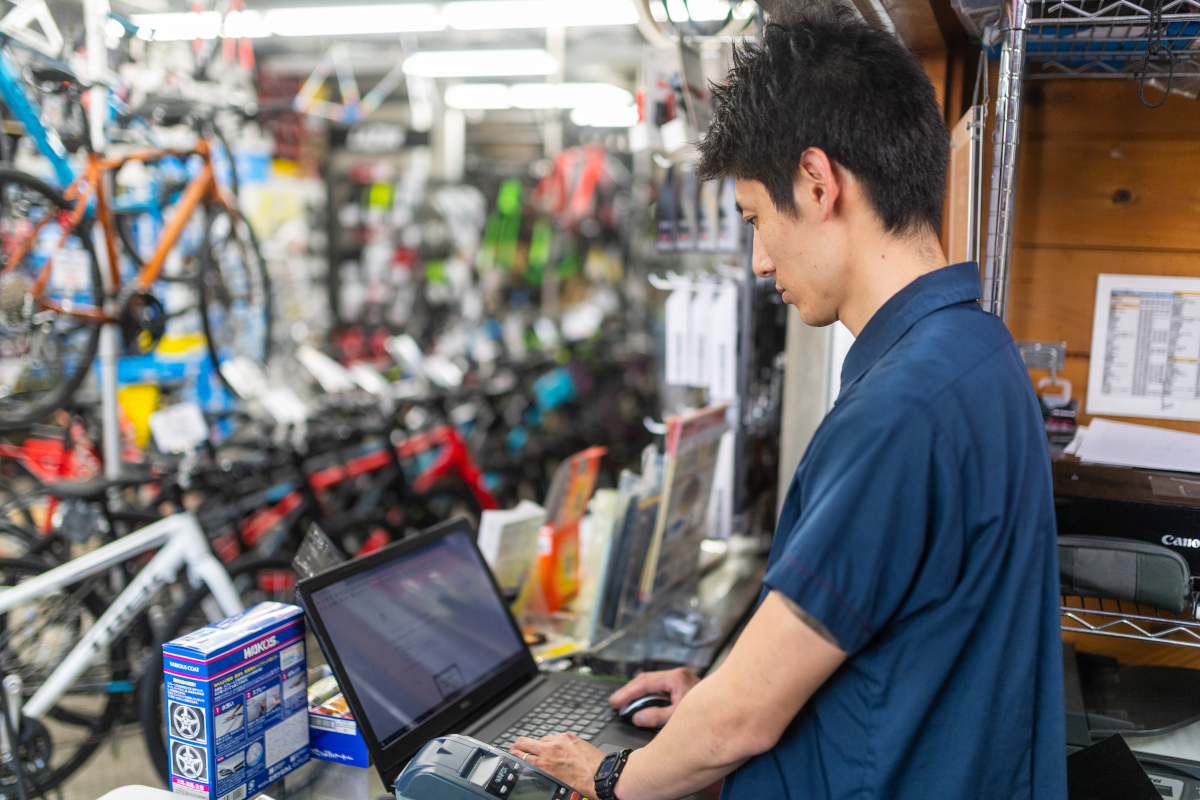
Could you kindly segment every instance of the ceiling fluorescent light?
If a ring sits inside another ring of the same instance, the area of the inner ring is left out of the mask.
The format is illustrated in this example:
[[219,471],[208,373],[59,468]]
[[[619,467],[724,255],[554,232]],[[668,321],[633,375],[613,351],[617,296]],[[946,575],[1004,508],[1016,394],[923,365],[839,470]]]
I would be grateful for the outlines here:
[[444,30],[445,26],[437,10],[432,4],[415,3],[399,5],[368,5],[275,9],[264,12],[264,23],[276,36],[312,36],[401,33]]
[[215,38],[220,29],[221,21],[221,13],[214,11],[197,13],[170,13],[133,15],[130,19],[139,29],[138,34],[139,38],[161,41],[173,41]]
[[558,71],[559,63],[544,50],[524,50],[421,51],[414,54],[404,62],[404,72],[410,75],[432,78],[537,75],[548,75]]
[[569,117],[575,125],[583,127],[627,128],[636,124],[638,115],[636,106],[583,106],[575,109]]
[[446,88],[444,103],[449,107],[462,110],[483,110],[506,109],[513,107],[509,97],[509,86],[502,84],[459,84]]
[[[725,19],[730,12],[730,5],[722,0],[689,0],[685,4],[684,0],[654,0],[650,6],[651,13],[656,21],[665,22],[668,18],[677,22],[683,20],[704,21],[715,21]],[[735,18],[744,19],[744,10],[740,9],[734,13]],[[662,9],[665,1],[666,10]],[[742,6],[750,6],[747,2]]]
[[450,28],[466,30],[597,26],[606,25],[635,25],[639,17],[631,0],[460,0],[446,3],[441,17]]
[[[225,19],[225,35],[246,37],[352,35],[439,31],[449,28],[464,30],[569,27],[636,24],[638,17],[632,0],[454,0],[439,7],[431,3],[418,3],[278,8],[261,11],[233,11]],[[220,33],[221,17],[219,12],[135,14],[130,19],[141,29],[138,35],[144,39],[171,41],[214,38]],[[720,4],[720,0],[690,0],[692,4]]]
[[513,106],[526,109],[575,108],[582,106],[622,106],[631,104],[634,98],[629,92],[614,85],[602,83],[523,83],[510,86],[510,99]]
[[445,95],[446,106],[463,110],[480,110],[516,108],[529,110],[536,109],[568,109],[584,106],[610,107],[629,106],[634,99],[629,92],[614,85],[602,83],[523,83],[510,85],[498,84],[466,83],[447,88]]
[[[351,6],[271,9],[264,12],[252,11],[232,11],[226,17],[224,35],[229,37],[302,36],[386,34],[445,30],[436,6],[426,3],[369,6]],[[221,32],[221,14],[215,10],[197,13],[134,14],[130,20],[139,27],[138,37],[158,41],[180,41],[215,38]]]

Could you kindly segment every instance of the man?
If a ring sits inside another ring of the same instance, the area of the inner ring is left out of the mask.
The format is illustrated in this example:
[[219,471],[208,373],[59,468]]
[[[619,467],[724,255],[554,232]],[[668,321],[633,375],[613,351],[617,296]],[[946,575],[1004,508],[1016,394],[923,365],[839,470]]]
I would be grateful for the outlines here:
[[571,735],[517,740],[512,751],[597,799],[664,800],[695,792],[724,777],[724,798],[887,798],[891,800],[1065,799],[1065,738],[1054,514],[1047,442],[1029,377],[1003,321],[982,311],[976,264],[947,265],[938,242],[949,138],[931,85],[918,62],[894,37],[830,9],[767,28],[760,46],[741,50],[724,86],[714,88],[716,115],[700,147],[699,173],[708,179],[732,173],[740,209],[755,230],[754,271],[773,280],[807,325],[823,326],[840,319],[857,338],[843,365],[840,396],[808,445],[778,521],[761,603],[724,664],[701,682],[681,671],[643,674],[612,696],[614,706],[652,691],[670,691],[672,706],[639,712],[638,725],[666,725],[647,747],[605,763],[602,776],[619,770],[617,781],[592,783],[605,754]]

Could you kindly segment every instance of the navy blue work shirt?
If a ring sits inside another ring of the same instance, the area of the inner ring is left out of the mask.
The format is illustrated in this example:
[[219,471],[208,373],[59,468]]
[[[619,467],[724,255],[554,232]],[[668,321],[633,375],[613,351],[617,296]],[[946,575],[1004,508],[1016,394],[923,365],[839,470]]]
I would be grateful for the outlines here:
[[980,281],[976,264],[964,262],[924,275],[891,298],[869,321],[845,358],[840,395],[811,441],[789,490],[776,531],[763,591],[778,590],[827,628],[849,658],[802,709],[773,749],[749,761],[724,780],[723,800],[856,798],[898,800],[1066,800],[1065,730],[1057,552],[1050,463],[1043,422],[1028,374],[1006,325],[979,307]]

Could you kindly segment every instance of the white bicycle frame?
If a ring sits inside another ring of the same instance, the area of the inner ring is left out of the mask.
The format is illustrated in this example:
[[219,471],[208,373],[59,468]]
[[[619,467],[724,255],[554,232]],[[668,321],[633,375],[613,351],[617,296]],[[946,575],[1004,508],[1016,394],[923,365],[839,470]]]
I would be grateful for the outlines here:
[[66,587],[156,548],[162,548],[137,574],[24,706],[22,714],[36,718],[44,716],[105,648],[109,646],[154,599],[160,590],[174,581],[183,567],[187,567],[189,580],[193,586],[207,585],[220,609],[227,616],[244,610],[239,595],[223,565],[213,554],[194,515],[179,512],[71,561],[0,592],[0,614],[7,613],[19,605],[51,595]]

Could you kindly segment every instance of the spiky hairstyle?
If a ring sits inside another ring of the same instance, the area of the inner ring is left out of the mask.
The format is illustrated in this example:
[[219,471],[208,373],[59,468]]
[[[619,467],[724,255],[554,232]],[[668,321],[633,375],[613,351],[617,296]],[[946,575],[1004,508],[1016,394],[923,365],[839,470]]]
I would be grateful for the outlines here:
[[767,26],[760,43],[737,47],[725,85],[713,86],[714,114],[706,136],[699,143],[698,175],[707,180],[729,175],[763,183],[777,209],[795,216],[793,188],[802,152],[816,146],[856,177],[886,231],[906,235],[926,228],[940,232],[950,138],[931,83],[915,56],[893,35],[870,27],[845,7],[814,3],[791,9]]

